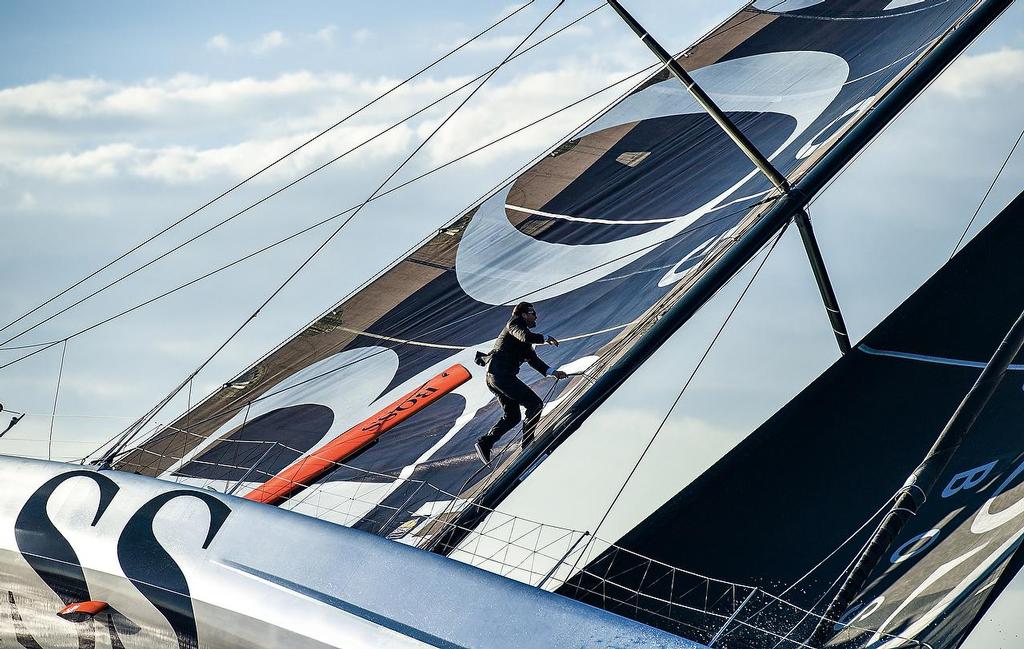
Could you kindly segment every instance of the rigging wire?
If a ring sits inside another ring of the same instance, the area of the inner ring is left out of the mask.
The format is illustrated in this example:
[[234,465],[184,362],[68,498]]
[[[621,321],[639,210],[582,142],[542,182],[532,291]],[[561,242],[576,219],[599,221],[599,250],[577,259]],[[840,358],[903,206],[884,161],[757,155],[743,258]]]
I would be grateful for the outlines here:
[[[605,522],[644,459],[682,398],[687,389],[699,371],[755,281],[788,227],[788,222],[778,233],[767,247],[765,253],[753,272],[751,276],[687,379],[636,461],[592,532],[592,538],[596,537],[601,527]],[[582,550],[577,557],[569,573],[574,572],[584,553]]]
[[[67,335],[66,338],[73,338],[119,318],[198,282],[208,278],[291,240],[323,225],[351,213],[358,206],[352,206],[343,211],[307,226],[269,244],[154,297],[137,304],[98,322]],[[398,191],[426,177],[444,169],[522,132],[542,122],[579,105],[614,87],[650,70],[660,64],[654,64],[620,79],[546,115],[534,120],[416,176],[375,196],[371,202]],[[0,347],[0,351],[9,351],[50,346],[63,340],[59,340],[22,345]],[[432,232],[397,259],[403,259],[407,253],[429,240],[437,232]],[[16,363],[21,359],[0,365],[0,369]]]
[[404,86],[505,22],[534,3],[537,0],[527,0],[508,14],[415,72],[406,78],[337,121],[208,201],[189,213],[129,249],[33,308],[0,327],[1,332],[76,288],[139,249],[150,243],[172,229],[256,178],[275,166]]
[[63,344],[58,375],[55,390],[51,419],[50,420],[49,432],[47,444],[47,460],[52,459],[52,447],[54,423],[56,418],[56,413],[62,378],[63,371],[67,348],[67,340],[65,339]]
[[476,82],[493,75],[500,67],[532,50],[596,12],[602,5],[595,7],[515,54],[507,60],[458,86],[440,97],[357,144],[342,153],[312,169],[281,187],[182,242],[130,271],[125,273],[90,293],[46,317],[42,320],[1,341],[0,346],[6,345],[46,323],[76,307],[192,243],[303,181],[327,167],[446,100]]
[[1000,166],[983,196],[977,208],[967,224],[950,254],[949,259],[952,259],[960,247],[974,222],[1013,155],[1024,137],[1024,130],[1022,130],[1010,150],[1006,157]]
[[[177,387],[159,403],[125,432],[129,435],[144,426],[165,406],[235,338],[244,328],[258,316],[262,309],[271,303],[287,286],[342,230],[375,197],[479,91],[525,44],[551,17],[563,5],[565,0],[559,0],[541,20],[505,57],[501,63],[490,71],[480,82],[414,149],[342,223],[291,273],[232,334],[195,370],[189,375],[185,382]],[[108,453],[108,457],[117,451],[117,444]]]

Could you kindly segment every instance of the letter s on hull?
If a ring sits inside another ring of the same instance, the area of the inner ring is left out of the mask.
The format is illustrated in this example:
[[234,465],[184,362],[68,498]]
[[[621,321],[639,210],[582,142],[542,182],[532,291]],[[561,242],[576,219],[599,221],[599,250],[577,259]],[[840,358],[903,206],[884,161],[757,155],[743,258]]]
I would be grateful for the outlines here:
[[232,510],[213,495],[198,491],[178,490],[158,495],[140,508],[127,523],[118,541],[117,556],[125,575],[148,601],[162,613],[176,634],[180,649],[186,649],[197,646],[197,631],[188,584],[182,571],[175,561],[156,539],[153,528],[153,521],[158,512],[170,501],[177,498],[195,498],[205,502],[210,512],[210,525],[202,548],[207,549]]
[[37,489],[29,498],[19,513],[15,525],[15,539],[19,550],[32,568],[47,585],[66,604],[90,600],[86,579],[78,557],[70,543],[51,521],[47,512],[47,503],[54,492],[62,483],[77,477],[87,478],[95,482],[99,488],[100,496],[95,516],[89,525],[95,526],[109,506],[119,489],[118,485],[107,476],[95,471],[75,470],[55,476]]

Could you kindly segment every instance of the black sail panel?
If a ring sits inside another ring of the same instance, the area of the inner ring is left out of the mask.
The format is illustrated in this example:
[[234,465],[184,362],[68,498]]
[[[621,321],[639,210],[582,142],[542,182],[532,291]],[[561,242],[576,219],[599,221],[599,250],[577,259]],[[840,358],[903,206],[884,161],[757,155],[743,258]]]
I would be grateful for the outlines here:
[[[968,245],[843,358],[700,477],[622,538],[619,547],[716,578],[755,586],[805,609],[824,610],[836,583],[878,522],[877,516],[922,459],[1024,306],[1024,257],[1018,253],[1024,237],[1024,193]],[[956,648],[1020,563],[1014,559],[1024,533],[1024,439],[1018,433],[1024,422],[1024,359],[1017,359],[917,516],[908,523],[841,624],[837,624],[835,646],[902,646],[896,635],[917,638],[935,649]],[[772,607],[751,607],[717,646],[749,646],[750,634],[742,621],[788,636],[783,648],[808,638],[816,620]],[[563,592],[600,605],[587,591],[587,577],[563,586]],[[618,555],[616,569],[630,587],[628,558]],[[611,557],[599,557],[588,570],[597,575]]]

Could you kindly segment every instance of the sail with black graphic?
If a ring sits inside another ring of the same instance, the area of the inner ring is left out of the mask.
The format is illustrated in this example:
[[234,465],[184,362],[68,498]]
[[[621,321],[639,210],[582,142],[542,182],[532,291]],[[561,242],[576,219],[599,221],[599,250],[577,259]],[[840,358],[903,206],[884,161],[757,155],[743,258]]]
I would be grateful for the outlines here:
[[[1024,258],[1017,252],[1024,238],[1024,193],[967,246],[844,357],[710,469],[620,540],[618,546],[670,564],[758,587],[766,594],[746,605],[715,646],[755,646],[751,628],[769,628],[778,634],[779,647],[796,647],[806,640],[819,620],[801,609],[822,613],[848,569],[906,479],[924,457],[1006,333],[1024,309]],[[834,623],[831,647],[910,647],[903,638],[914,638],[935,649],[957,648],[1021,565],[1024,530],[1024,439],[1017,433],[1024,423],[1024,358],[1017,357],[921,507],[903,529],[850,608]],[[627,552],[612,549],[586,567],[591,576],[613,571],[622,590],[643,590],[652,598],[667,593],[668,584],[644,582],[643,564]],[[560,591],[599,606],[617,597],[597,598],[584,575]],[[666,627],[666,620],[640,614],[643,621]],[[675,627],[693,638],[693,628]],[[788,604],[767,597],[780,594]]]
[[[524,464],[507,464],[516,442],[496,451],[501,467],[493,475],[481,470],[472,443],[496,421],[500,410],[473,361],[476,352],[488,349],[517,301],[532,301],[541,317],[538,331],[558,337],[562,345],[541,351],[551,367],[589,358],[585,375],[565,383],[522,373],[555,412],[543,418],[536,443],[519,456],[528,460],[570,431],[550,424],[571,407],[576,426],[599,402],[592,385],[644,340],[650,327],[739,242],[743,243],[775,204],[796,199],[775,189],[674,78],[663,71],[653,76],[518,177],[449,224],[305,329],[166,427],[115,456],[115,468],[245,495],[319,452],[355,426],[456,364],[473,377],[344,459],[345,466],[318,474],[279,506],[383,534],[431,535],[425,523],[438,504],[459,508],[473,497],[486,495],[492,507],[508,490],[488,491],[491,481],[526,470]],[[942,65],[925,66],[966,21],[985,10],[984,24],[995,18],[999,2],[966,0],[774,2],[759,0],[742,9],[678,59],[726,114],[791,183],[810,176],[829,153],[841,149],[846,160],[885,124],[880,120],[854,141],[845,137],[916,71],[918,89],[940,71]],[[840,163],[834,161],[816,180],[832,177]],[[914,95],[904,92],[892,115]]]

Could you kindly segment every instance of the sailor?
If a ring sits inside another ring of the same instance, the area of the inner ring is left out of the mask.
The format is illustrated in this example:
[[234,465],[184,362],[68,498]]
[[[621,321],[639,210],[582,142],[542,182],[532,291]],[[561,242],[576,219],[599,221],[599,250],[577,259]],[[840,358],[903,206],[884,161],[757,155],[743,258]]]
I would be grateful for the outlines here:
[[522,302],[514,307],[511,317],[498,337],[491,352],[487,355],[477,354],[477,364],[487,364],[486,385],[497,398],[502,408],[503,414],[488,433],[477,439],[475,447],[478,456],[484,464],[489,464],[491,450],[498,439],[521,421],[520,406],[526,410],[526,417],[523,427],[522,447],[528,445],[532,440],[543,406],[542,399],[517,377],[521,365],[525,362],[543,375],[563,379],[567,376],[565,372],[553,370],[539,358],[533,346],[537,344],[559,345],[556,338],[529,331],[537,324],[537,315],[533,305],[527,302]]

